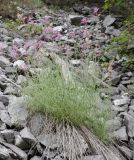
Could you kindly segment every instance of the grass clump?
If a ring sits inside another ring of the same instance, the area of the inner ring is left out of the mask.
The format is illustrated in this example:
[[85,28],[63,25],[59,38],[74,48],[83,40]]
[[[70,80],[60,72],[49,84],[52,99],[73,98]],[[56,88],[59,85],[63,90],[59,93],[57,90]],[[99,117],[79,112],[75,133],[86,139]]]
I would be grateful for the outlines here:
[[40,72],[40,73],[28,80],[28,84],[29,85],[24,88],[24,95],[27,95],[26,98],[28,108],[32,111],[37,112],[41,112],[46,113],[50,115],[60,122],[65,122],[72,125],[77,126],[84,125],[90,127],[95,133],[98,137],[104,140],[106,137],[106,132],[105,123],[107,118],[108,112],[106,105],[102,100],[99,95],[98,89],[96,88],[96,84],[94,80],[92,79],[91,81],[91,75],[89,79],[88,76],[84,77],[85,73],[76,78],[75,73],[73,76],[72,74],[73,82],[66,82],[62,76],[60,69],[56,67],[56,68],[46,73],[45,71]]

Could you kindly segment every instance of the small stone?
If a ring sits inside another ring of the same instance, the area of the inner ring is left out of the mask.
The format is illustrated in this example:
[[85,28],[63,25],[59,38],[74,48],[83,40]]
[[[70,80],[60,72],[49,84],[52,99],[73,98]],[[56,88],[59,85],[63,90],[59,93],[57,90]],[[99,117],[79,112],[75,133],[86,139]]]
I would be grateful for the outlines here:
[[128,42],[127,50],[128,49],[129,50],[134,49],[134,41],[132,41]]
[[59,145],[56,139],[56,136],[54,134],[50,133],[51,134],[41,134],[41,135],[37,137],[38,141],[45,147],[48,147],[52,150],[56,150],[54,149],[60,148],[60,143]]
[[4,94],[5,95],[14,95],[19,96],[20,95],[18,89],[19,88],[14,87],[16,86],[10,85],[5,89]]
[[127,81],[123,80],[125,81],[121,81],[121,84],[125,85],[129,85],[134,84],[134,80],[125,80]]
[[11,144],[6,143],[2,142],[0,143],[2,144],[6,147],[10,149],[12,151],[17,155],[18,159],[25,160],[27,160],[27,154],[19,148]]
[[101,155],[94,155],[92,156],[87,156],[83,159],[86,160],[105,160],[105,158]]
[[121,76],[119,74],[118,76],[114,76],[111,81],[112,82],[112,86],[117,86],[120,82]]
[[131,77],[133,76],[133,73],[132,72],[128,72],[124,74],[126,74],[126,76]]
[[114,105],[116,106],[120,106],[125,105],[130,103],[130,99],[127,97],[123,99],[117,99],[113,101]]
[[10,64],[10,61],[6,58],[4,56],[0,56],[0,67],[4,68],[5,67]]
[[16,135],[15,138],[15,145],[21,149],[24,150],[32,148],[31,147],[31,145],[30,145],[23,139],[22,138],[20,135]]
[[112,110],[119,112],[123,112],[128,110],[128,105],[120,107],[118,106],[112,106]]
[[124,85],[120,84],[119,84],[118,88],[121,92],[122,91],[126,92],[127,90],[127,89]]
[[128,139],[128,137],[126,131],[126,127],[124,126],[122,127],[118,130],[113,132],[114,137],[118,140],[125,141],[129,140]]
[[13,67],[16,67],[20,70],[26,71],[28,68],[28,67],[23,60],[18,60],[14,62]]
[[86,6],[84,6],[81,11],[83,15],[89,15],[92,11],[90,10],[92,9]]
[[15,154],[10,150],[0,144],[0,159],[3,160],[10,160],[11,159],[10,154],[13,155]]
[[81,25],[81,21],[84,17],[83,16],[75,15],[69,15],[69,20],[71,24],[72,25],[76,25],[77,26]]
[[123,146],[118,146],[118,148],[129,160],[133,158],[133,151],[128,148],[129,147]]
[[134,140],[131,138],[130,137],[129,144],[128,142],[130,149],[132,149],[133,151],[134,147]]
[[28,113],[25,107],[24,99],[23,97],[19,97],[11,96],[9,101],[8,110],[9,114],[11,118],[11,121],[12,125],[23,126],[25,126],[28,115]]
[[126,113],[124,115],[125,125],[126,123],[127,127],[129,137],[134,137],[134,118],[130,115]]
[[64,27],[62,26],[57,26],[53,28],[53,32],[54,31],[62,32]]
[[[91,15],[93,16],[90,16],[87,23],[93,25],[98,24],[96,23],[100,21],[99,20],[98,16],[97,16]],[[101,40],[103,39],[102,38],[105,39],[105,37],[102,37],[100,38],[102,39],[99,38]],[[96,36],[97,36],[97,35],[96,34]],[[97,38],[96,37],[96,39],[97,39]]]
[[32,145],[36,143],[36,138],[31,134],[33,133],[31,133],[29,128],[25,127],[20,133],[21,137],[28,143]]
[[29,127],[32,134],[36,137],[39,135],[40,135],[40,134],[42,130],[46,124],[47,123],[44,115],[40,113],[36,113],[36,114],[32,116],[29,122],[29,126],[27,127]]
[[81,65],[81,61],[79,60],[70,60],[70,62],[73,66],[77,66]]
[[0,94],[0,102],[2,102],[6,107],[9,103],[9,98],[6,96]]
[[19,46],[20,47],[24,45],[24,40],[19,38],[15,38],[13,41],[13,44]]
[[1,101],[0,103],[0,110],[5,110],[5,107],[3,103]]
[[17,69],[14,67],[7,67],[5,68],[6,74],[17,74]]
[[120,35],[120,30],[116,29],[115,30],[113,26],[110,27],[107,27],[105,33],[109,35],[118,36]]
[[109,120],[106,122],[107,131],[109,132],[112,132],[117,130],[121,127],[122,123],[121,125],[121,119],[120,118],[117,118]]
[[103,26],[106,27],[110,26],[111,25],[115,22],[116,19],[110,15],[107,15],[104,20],[103,22]]
[[133,110],[129,110],[128,113],[130,115],[134,118],[134,111]]
[[[41,160],[41,157],[37,156],[34,156],[34,157],[29,160]],[[58,160],[59,160],[59,159],[58,158]]]
[[133,110],[134,112],[134,105],[130,105],[132,106],[129,106],[129,110]]
[[15,135],[13,130],[5,130],[0,132],[2,136],[7,143],[12,143],[13,144],[15,139]]
[[19,75],[16,83],[20,85],[22,85],[26,83],[27,81],[26,77],[22,75]]
[[11,119],[7,111],[8,110],[1,110],[0,113],[0,117],[1,121],[5,123],[9,126],[11,126]]

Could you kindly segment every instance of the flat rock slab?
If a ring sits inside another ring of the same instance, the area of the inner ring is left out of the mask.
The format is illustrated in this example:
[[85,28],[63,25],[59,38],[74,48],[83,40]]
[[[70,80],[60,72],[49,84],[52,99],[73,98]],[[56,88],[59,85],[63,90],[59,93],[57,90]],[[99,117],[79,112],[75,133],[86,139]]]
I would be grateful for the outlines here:
[[25,107],[24,99],[23,97],[19,97],[11,96],[9,100],[8,111],[11,118],[11,122],[13,126],[14,125],[25,126],[27,118],[28,118],[28,113]]

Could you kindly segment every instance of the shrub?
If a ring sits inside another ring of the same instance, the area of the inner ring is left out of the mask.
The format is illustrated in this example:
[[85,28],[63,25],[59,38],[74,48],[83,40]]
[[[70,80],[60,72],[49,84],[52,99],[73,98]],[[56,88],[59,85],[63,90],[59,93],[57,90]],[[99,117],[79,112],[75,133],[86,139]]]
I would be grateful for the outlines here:
[[[102,101],[99,95],[98,89],[96,88],[96,84],[92,78],[91,80],[91,76],[88,77],[84,72],[82,73],[81,71],[81,75],[77,76],[76,77],[74,73],[73,75],[73,82],[75,82],[76,83],[69,82],[65,82],[64,78],[63,78],[59,68],[56,67],[56,68],[52,70],[47,73],[44,71],[40,72],[40,73],[28,80],[28,86],[25,87],[23,91],[24,95],[26,95],[27,106],[31,111],[38,112],[43,112],[49,114],[57,120],[61,122],[67,122],[68,124],[72,124],[76,126],[84,125],[88,125],[95,132],[98,137],[102,139],[106,138],[106,134],[105,123],[108,113],[106,102]],[[79,78],[82,77],[84,78]]]

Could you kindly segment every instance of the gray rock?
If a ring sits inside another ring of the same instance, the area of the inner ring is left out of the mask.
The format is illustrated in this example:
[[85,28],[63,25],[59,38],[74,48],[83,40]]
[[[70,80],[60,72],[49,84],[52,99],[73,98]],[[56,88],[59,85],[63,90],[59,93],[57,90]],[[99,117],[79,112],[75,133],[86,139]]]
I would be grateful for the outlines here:
[[8,148],[17,155],[18,159],[25,160],[27,160],[27,154],[19,148],[11,144],[6,143],[2,142],[1,143],[1,144]]
[[1,121],[5,123],[9,126],[11,126],[11,119],[7,111],[8,110],[1,110],[0,113],[0,117]]
[[22,85],[26,83],[27,81],[26,77],[22,75],[19,75],[16,83],[20,85]]
[[22,47],[24,44],[24,40],[19,38],[15,38],[13,41],[13,44],[17,46]]
[[79,60],[70,60],[70,63],[74,66],[79,66],[81,63],[81,61]]
[[112,26],[111,27],[107,27],[105,33],[109,35],[118,36],[120,35],[120,30],[116,29]]
[[10,64],[10,61],[6,58],[4,56],[0,56],[0,67],[4,68],[6,66]]
[[128,72],[124,74],[128,77],[132,77],[133,75],[133,73],[132,72]]
[[9,101],[8,110],[9,114],[11,118],[11,122],[13,125],[24,126],[25,126],[28,115],[28,113],[25,107],[24,99],[23,97],[19,97],[11,96]]
[[129,137],[134,137],[134,118],[130,115],[126,113],[124,115],[125,123],[127,127]]
[[[99,20],[98,16],[92,16],[94,15],[90,16],[88,20],[88,24],[93,24],[93,25],[98,23],[99,21]],[[100,40],[102,40],[102,38],[104,39],[106,37],[102,37],[101,38]],[[96,36],[97,36],[97,35],[96,34]]]
[[38,114],[33,115],[30,120],[29,123],[28,127],[29,127],[32,134],[36,137],[39,135],[40,135],[46,124],[47,123],[44,115],[40,113],[36,113]]
[[128,148],[125,146],[118,146],[118,149],[130,160],[133,158],[133,151],[132,151]]
[[6,83],[0,81],[0,87],[2,90],[3,91],[6,89],[7,85]]
[[5,110],[5,107],[3,103],[1,101],[0,103],[0,110]]
[[110,15],[107,15],[104,20],[103,22],[103,26],[106,27],[110,26],[111,25],[115,22],[116,19]]
[[38,141],[45,147],[49,148],[53,150],[53,149],[60,148],[60,146],[57,141],[56,138],[57,137],[53,134],[52,133],[48,134],[43,133],[42,135],[41,133],[41,135],[37,137]]
[[106,56],[110,59],[111,59],[117,56],[119,52],[119,49],[117,48],[114,48],[110,49],[108,50],[110,51],[106,52]]
[[5,96],[0,94],[0,102],[2,102],[6,107],[9,103],[9,99],[8,96]]
[[134,99],[131,99],[131,105],[134,105]]
[[15,156],[13,152],[9,149],[8,149],[0,144],[0,159],[3,160],[12,160],[11,156],[9,155],[14,155]]
[[92,11],[90,10],[92,9],[86,6],[84,6],[81,11],[82,14],[85,15],[89,15]]
[[12,95],[19,96],[20,95],[19,91],[17,87],[10,84],[9,84],[5,90],[4,93],[4,95]]
[[94,155],[92,156],[87,156],[83,159],[86,160],[105,160],[105,158],[101,155]]
[[129,110],[133,110],[134,112],[134,105],[130,105],[132,106],[129,106]]
[[133,138],[130,138],[128,145],[129,145],[129,148],[133,150],[134,148],[134,142]]
[[126,92],[127,90],[127,88],[123,85],[121,84],[120,83],[118,87],[120,91],[122,91]]
[[121,107],[117,106],[112,106],[112,110],[115,111],[119,112],[123,112],[128,110],[128,105],[126,105]]
[[34,157],[29,160],[41,160],[41,157],[37,156],[34,156]]
[[64,27],[62,26],[57,26],[53,28],[53,32],[54,31],[62,32]]
[[13,67],[15,67],[19,70],[26,71],[27,70],[27,66],[25,62],[22,60],[18,60],[14,62]]
[[121,81],[121,84],[126,85],[134,84],[134,80],[133,79],[131,80],[127,80]]
[[133,110],[129,110],[128,113],[130,115],[134,118],[134,111]]
[[20,133],[21,137],[28,143],[32,145],[36,143],[36,138],[31,134],[33,133],[31,133],[29,128],[25,127]]
[[31,145],[30,145],[23,139],[22,138],[20,135],[16,135],[15,138],[15,146],[16,146],[23,150],[30,149],[31,147]]
[[134,41],[132,41],[128,42],[127,50],[128,49],[129,50],[134,49]]
[[122,123],[121,125],[121,119],[119,118],[114,118],[116,119],[108,120],[106,123],[106,125],[108,132],[112,132],[117,130],[121,127]]
[[83,18],[83,16],[77,15],[69,15],[69,20],[71,24],[72,25],[76,25],[77,26],[81,25],[81,21]]
[[119,74],[118,76],[114,76],[111,81],[112,85],[113,86],[117,86],[120,82],[121,76]]
[[118,140],[125,141],[129,140],[128,139],[127,132],[126,131],[126,127],[124,126],[122,127],[118,130],[113,132],[114,137]]
[[127,97],[126,97],[122,99],[115,99],[113,102],[115,106],[120,106],[125,105],[130,103],[130,99]]
[[12,143],[13,144],[15,140],[15,134],[13,130],[5,130],[0,132],[2,136],[7,143]]
[[7,67],[5,68],[6,74],[17,74],[17,69],[14,67]]

